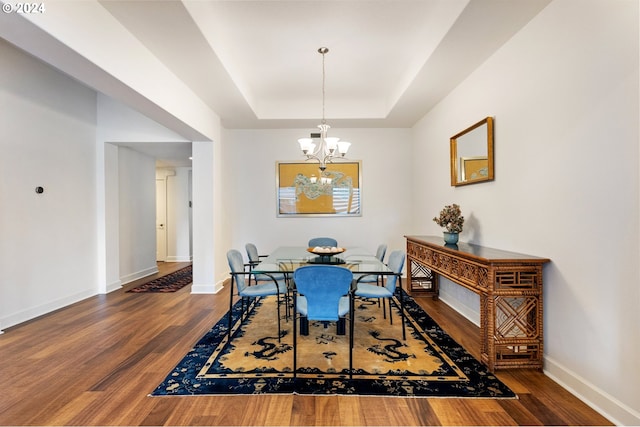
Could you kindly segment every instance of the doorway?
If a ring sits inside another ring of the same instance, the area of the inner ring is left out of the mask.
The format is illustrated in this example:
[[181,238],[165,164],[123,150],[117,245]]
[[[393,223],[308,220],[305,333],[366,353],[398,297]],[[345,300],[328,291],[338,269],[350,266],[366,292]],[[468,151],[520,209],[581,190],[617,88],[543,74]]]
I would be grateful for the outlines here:
[[156,168],[156,261],[161,262],[190,262],[192,258],[192,243],[191,186],[192,180],[191,169],[179,167],[174,169]]
[[160,262],[165,262],[167,258],[167,186],[166,179],[156,179],[156,260]]

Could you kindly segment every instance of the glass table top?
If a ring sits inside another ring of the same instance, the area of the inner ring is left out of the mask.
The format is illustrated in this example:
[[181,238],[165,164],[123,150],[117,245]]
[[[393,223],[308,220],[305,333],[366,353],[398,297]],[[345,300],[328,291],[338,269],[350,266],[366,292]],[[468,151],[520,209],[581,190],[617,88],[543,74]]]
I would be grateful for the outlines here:
[[292,273],[298,268],[305,265],[320,264],[325,264],[338,265],[349,269],[354,273],[385,274],[394,274],[389,268],[366,249],[356,247],[348,248],[343,252],[338,254],[317,255],[309,252],[307,247],[300,247],[284,246],[278,248],[251,270],[255,273],[274,273],[279,272]]

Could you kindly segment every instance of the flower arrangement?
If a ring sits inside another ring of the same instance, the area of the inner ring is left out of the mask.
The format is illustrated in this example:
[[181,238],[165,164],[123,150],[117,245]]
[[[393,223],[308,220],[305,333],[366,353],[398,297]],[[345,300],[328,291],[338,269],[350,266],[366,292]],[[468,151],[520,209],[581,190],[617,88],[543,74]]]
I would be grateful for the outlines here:
[[439,217],[434,217],[433,220],[435,222],[440,226],[445,228],[447,232],[452,233],[458,233],[462,231],[463,227],[464,220],[464,216],[462,216],[460,206],[456,204],[446,205],[440,213]]

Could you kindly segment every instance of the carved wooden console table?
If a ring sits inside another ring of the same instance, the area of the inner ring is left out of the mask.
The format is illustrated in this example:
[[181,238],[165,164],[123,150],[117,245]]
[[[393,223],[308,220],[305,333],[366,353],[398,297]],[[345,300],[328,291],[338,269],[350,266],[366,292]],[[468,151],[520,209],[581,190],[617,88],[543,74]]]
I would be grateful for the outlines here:
[[549,259],[488,248],[472,244],[445,245],[442,236],[405,236],[407,240],[407,258],[408,288],[413,295],[432,295],[437,299],[438,291],[438,274],[480,295],[481,360],[490,370],[508,368],[542,368],[543,344],[543,284],[542,267]]

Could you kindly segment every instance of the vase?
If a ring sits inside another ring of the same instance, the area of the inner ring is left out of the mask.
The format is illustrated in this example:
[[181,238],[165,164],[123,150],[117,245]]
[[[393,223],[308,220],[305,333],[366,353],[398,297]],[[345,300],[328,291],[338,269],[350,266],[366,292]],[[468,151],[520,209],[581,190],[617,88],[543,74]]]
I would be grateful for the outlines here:
[[455,244],[458,242],[459,234],[460,233],[454,232],[443,232],[444,236],[444,240],[446,244]]

